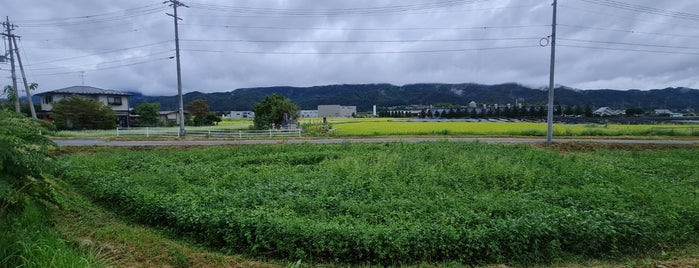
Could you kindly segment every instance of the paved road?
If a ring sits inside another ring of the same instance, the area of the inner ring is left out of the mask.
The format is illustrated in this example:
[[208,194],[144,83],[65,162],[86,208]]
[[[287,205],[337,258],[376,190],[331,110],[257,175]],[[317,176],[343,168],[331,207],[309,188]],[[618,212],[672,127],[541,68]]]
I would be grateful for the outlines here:
[[[506,143],[544,143],[546,139],[528,138],[358,138],[340,139],[334,138],[332,139],[301,139],[257,140],[180,140],[158,141],[108,141],[97,139],[55,140],[53,141],[60,146],[163,146],[205,146],[228,145],[269,144],[298,144],[302,143],[323,144],[350,143],[370,143],[393,142],[432,142],[436,141],[469,142]],[[686,141],[678,140],[632,140],[610,139],[557,139],[553,142],[585,142],[606,143],[629,144],[655,144],[686,145],[699,144],[699,140]]]

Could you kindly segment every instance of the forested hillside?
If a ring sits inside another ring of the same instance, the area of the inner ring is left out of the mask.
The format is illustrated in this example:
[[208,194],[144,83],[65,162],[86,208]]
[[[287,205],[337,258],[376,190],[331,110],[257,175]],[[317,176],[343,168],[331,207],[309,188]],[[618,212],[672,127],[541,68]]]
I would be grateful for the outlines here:
[[[472,101],[479,103],[502,104],[521,102],[529,104],[545,104],[547,100],[547,89],[532,88],[513,83],[494,85],[466,84],[415,84],[400,86],[384,84],[336,85],[305,87],[273,87],[237,89],[231,92],[211,93],[192,92],[184,95],[185,103],[198,99],[206,99],[213,111],[249,110],[266,96],[276,92],[296,102],[301,109],[316,109],[317,105],[335,104],[357,106],[358,111],[369,111],[373,105],[384,107],[407,105],[459,104],[464,105]],[[674,110],[695,109],[699,102],[699,89],[671,88],[652,90],[580,90],[562,87],[556,89],[556,104],[571,106],[613,107],[619,109],[638,107],[646,109],[656,109],[665,108]],[[163,110],[177,110],[177,96],[143,96],[138,94],[132,98],[131,104],[135,105],[145,100],[160,103]]]

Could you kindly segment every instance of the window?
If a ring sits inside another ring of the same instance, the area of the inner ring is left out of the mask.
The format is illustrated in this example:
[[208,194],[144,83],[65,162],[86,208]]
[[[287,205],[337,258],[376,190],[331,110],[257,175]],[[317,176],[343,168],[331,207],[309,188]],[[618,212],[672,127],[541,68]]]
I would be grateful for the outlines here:
[[108,103],[109,105],[113,105],[117,106],[122,105],[122,102],[121,97],[108,97]]
[[43,100],[45,104],[49,104],[53,102],[53,96],[51,95],[45,95],[43,99]]

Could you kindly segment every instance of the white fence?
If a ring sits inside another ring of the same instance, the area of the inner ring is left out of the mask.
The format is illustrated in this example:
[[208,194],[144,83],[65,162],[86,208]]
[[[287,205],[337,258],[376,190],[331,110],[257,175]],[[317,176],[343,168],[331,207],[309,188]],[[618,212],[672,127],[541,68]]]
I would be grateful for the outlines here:
[[[280,129],[258,130],[238,130],[216,129],[201,129],[196,128],[192,129],[185,129],[185,137],[210,138],[219,138],[223,139],[228,138],[262,138],[285,137],[301,137],[302,132],[301,128]],[[157,138],[175,138],[179,137],[179,128],[154,128],[147,127],[143,128],[116,128],[116,137],[134,137]]]

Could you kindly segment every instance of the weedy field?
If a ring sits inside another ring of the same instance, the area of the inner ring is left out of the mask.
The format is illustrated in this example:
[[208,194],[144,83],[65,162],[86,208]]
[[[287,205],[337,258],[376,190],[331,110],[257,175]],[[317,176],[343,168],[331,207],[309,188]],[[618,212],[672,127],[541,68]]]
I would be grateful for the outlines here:
[[505,145],[476,143],[438,142],[422,143],[260,145],[200,148],[114,149],[97,149],[66,152],[59,156],[62,177],[100,204],[135,221],[168,229],[184,237],[193,238],[212,248],[226,252],[312,263],[401,265],[405,264],[454,262],[464,264],[503,263],[527,266],[600,258],[620,259],[672,250],[699,243],[699,150],[695,146],[648,149],[634,147],[606,149],[567,150],[563,148],[538,148],[527,145]]

